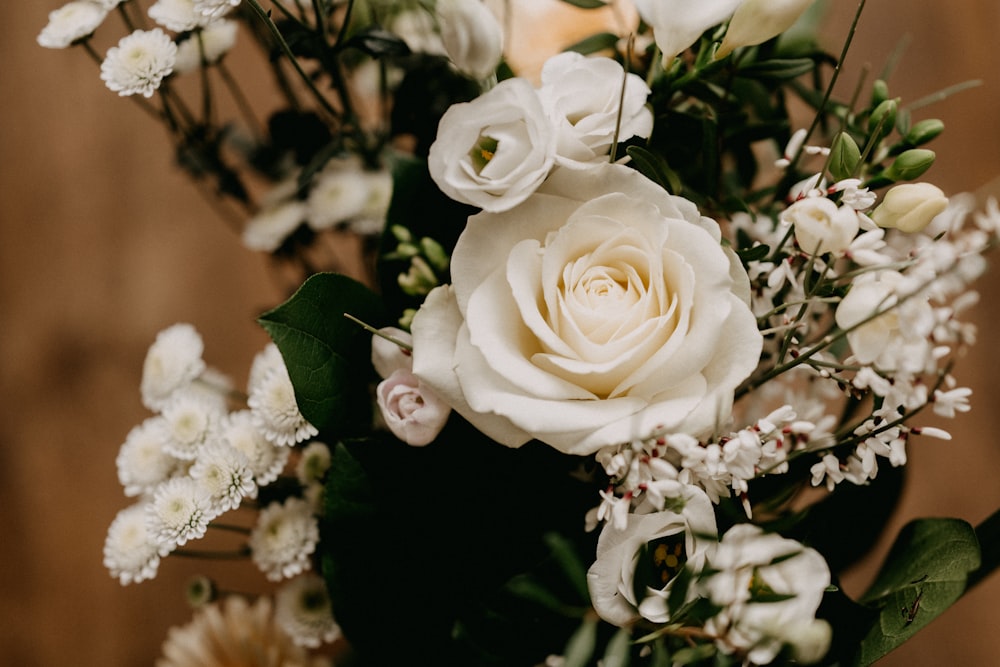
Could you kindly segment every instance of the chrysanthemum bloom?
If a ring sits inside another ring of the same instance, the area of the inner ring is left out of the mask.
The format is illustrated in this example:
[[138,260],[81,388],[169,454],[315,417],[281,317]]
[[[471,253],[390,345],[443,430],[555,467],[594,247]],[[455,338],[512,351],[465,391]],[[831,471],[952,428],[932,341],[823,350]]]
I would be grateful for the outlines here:
[[149,7],[148,14],[157,24],[176,32],[188,31],[210,24],[214,19],[205,16],[195,10],[195,0],[158,0],[153,5]]
[[166,439],[165,424],[162,417],[154,417],[133,428],[128,434],[119,451],[116,461],[119,479],[127,496],[135,496],[146,493],[151,493],[157,486],[171,477],[180,467],[180,460],[168,453],[165,448]]
[[233,664],[242,667],[314,667],[329,666],[329,662],[321,658],[311,659],[301,647],[296,646],[275,622],[270,599],[262,596],[252,605],[242,598],[231,596],[219,603],[209,605],[196,612],[192,621],[185,626],[172,628],[163,646],[163,657],[156,662],[156,667],[225,667]]
[[272,503],[261,512],[249,540],[253,560],[270,581],[276,581],[294,576],[310,569],[311,565],[309,558],[314,551],[319,539],[318,523],[307,501],[292,496],[283,503]]
[[191,324],[177,323],[159,332],[146,354],[140,387],[143,404],[152,411],[159,411],[165,407],[174,393],[194,381],[205,369],[205,363],[202,358],[204,347],[201,336]]
[[331,462],[331,455],[329,447],[324,442],[313,441],[302,452],[301,457],[296,466],[296,476],[301,484],[308,485],[320,481],[329,469]]
[[101,78],[106,84],[108,88],[122,96],[140,94],[148,98],[158,89],[163,79],[173,71],[177,48],[171,38],[159,28],[148,31],[138,30],[120,40],[117,46],[108,50],[105,60],[101,63]]
[[244,497],[255,497],[257,489],[247,457],[241,452],[223,442],[216,441],[211,443],[202,449],[190,471],[191,477],[198,481],[208,494],[213,506],[214,514],[238,508]]
[[96,3],[85,1],[73,1],[49,13],[49,21],[39,34],[36,40],[39,45],[46,48],[57,49],[65,48],[93,33],[97,29],[107,16],[108,10]]
[[219,432],[219,424],[223,415],[218,405],[206,400],[196,392],[180,394],[162,411],[166,437],[164,446],[167,452],[178,458],[188,461],[195,459],[203,447],[217,439]]
[[160,560],[158,544],[147,528],[147,511],[145,503],[138,503],[119,512],[109,528],[103,551],[105,567],[109,570],[112,576],[118,578],[122,585],[144,581],[155,577]]
[[219,62],[235,45],[238,28],[238,24],[231,20],[217,20],[206,26],[179,44],[175,65],[175,72],[181,73],[194,70],[201,66],[202,62],[213,64]]
[[221,439],[246,456],[258,487],[264,486],[276,480],[287,463],[291,451],[288,447],[278,446],[268,441],[253,423],[253,419],[249,409],[231,413],[223,420],[220,430]]
[[218,18],[226,14],[240,4],[240,0],[194,0],[194,5],[195,11],[204,16],[211,18]]
[[313,648],[317,648],[323,644],[332,642],[340,636],[341,631],[334,619],[331,604],[324,581],[320,576],[310,573],[295,578],[278,590],[275,596],[275,615],[277,623],[288,633],[297,645]]
[[303,417],[297,405],[293,386],[283,363],[273,367],[266,373],[250,384],[248,402],[253,417],[254,423],[269,441],[279,445],[291,446],[318,434],[318,430]]
[[161,555],[166,555],[176,547],[184,545],[187,541],[204,537],[209,521],[213,518],[210,499],[199,483],[190,477],[178,477],[170,480],[159,487],[155,493],[152,502],[146,506],[147,520],[147,527],[158,544]]

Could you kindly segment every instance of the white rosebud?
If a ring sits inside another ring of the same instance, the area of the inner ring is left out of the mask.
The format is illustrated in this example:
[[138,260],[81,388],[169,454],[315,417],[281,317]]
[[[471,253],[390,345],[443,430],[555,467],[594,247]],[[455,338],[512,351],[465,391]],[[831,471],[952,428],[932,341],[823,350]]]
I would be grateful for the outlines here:
[[782,221],[793,225],[796,240],[800,248],[805,252],[818,255],[829,252],[841,253],[849,246],[859,231],[859,219],[855,210],[848,206],[840,206],[828,199],[821,197],[808,197],[795,202],[781,214]]
[[434,392],[417,379],[411,372],[399,368],[378,385],[376,392],[377,402],[386,425],[395,436],[412,446],[424,446],[433,441],[443,428],[450,414],[450,408],[438,398]]
[[936,216],[944,211],[948,204],[948,199],[940,188],[928,183],[909,183],[895,186],[886,193],[881,204],[871,213],[871,219],[881,227],[893,227],[905,232],[917,232],[923,230]]
[[723,58],[737,48],[760,44],[782,33],[792,26],[811,4],[813,0],[743,0],[733,16],[722,43],[715,58]]
[[503,41],[501,28],[495,16],[483,3],[476,0],[438,0],[436,10],[441,39],[448,56],[457,69],[476,80],[485,80],[493,74],[502,56]]

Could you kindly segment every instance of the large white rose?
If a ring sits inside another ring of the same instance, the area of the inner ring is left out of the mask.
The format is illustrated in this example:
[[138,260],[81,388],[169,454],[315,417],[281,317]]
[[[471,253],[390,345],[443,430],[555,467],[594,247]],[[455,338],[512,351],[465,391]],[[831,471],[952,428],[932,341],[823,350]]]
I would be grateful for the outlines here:
[[431,176],[440,189],[451,198],[490,211],[503,211],[511,208],[527,198],[546,178],[554,162],[556,136],[535,90],[527,80],[512,78],[501,82],[488,92],[469,102],[452,105],[440,119],[436,140],[429,149],[428,164]]
[[603,446],[648,436],[657,429],[701,435],[711,431],[729,416],[735,387],[757,366],[762,340],[746,300],[748,281],[734,256],[721,249],[719,225],[699,215],[694,203],[672,196],[634,170],[607,163],[587,170],[556,169],[538,192],[510,212],[471,216],[452,256],[452,285],[434,289],[413,319],[414,373],[483,433],[502,443],[518,447],[534,437],[564,452],[585,455]]
[[[653,129],[653,113],[645,104],[651,91],[641,77],[630,73],[626,75],[621,65],[610,58],[585,56],[575,52],[565,52],[551,58],[545,63],[541,74],[542,84],[538,93],[557,134],[556,163],[564,166],[581,167],[600,161],[607,161],[617,131],[619,140],[624,141],[634,136],[647,138]],[[625,91],[621,91],[623,77],[625,77]]]

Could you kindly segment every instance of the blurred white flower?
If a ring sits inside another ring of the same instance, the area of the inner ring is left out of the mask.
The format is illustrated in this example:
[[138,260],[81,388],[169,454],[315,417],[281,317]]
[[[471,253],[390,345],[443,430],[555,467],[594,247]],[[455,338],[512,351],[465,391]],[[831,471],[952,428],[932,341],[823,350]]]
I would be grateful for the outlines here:
[[276,480],[286,465],[291,452],[290,448],[276,445],[268,440],[254,424],[250,410],[241,410],[229,414],[224,419],[220,428],[220,438],[234,448],[244,454],[247,458],[257,486],[264,486]]
[[37,43],[44,48],[58,49],[65,48],[93,33],[97,29],[107,16],[108,10],[97,3],[85,0],[81,0],[68,3],[48,14],[49,21],[36,38]]
[[342,633],[333,616],[331,604],[325,583],[320,576],[310,573],[306,573],[290,581],[277,590],[275,597],[275,620],[297,645],[312,648],[319,648],[322,644],[334,642]]
[[148,8],[148,15],[159,25],[170,30],[177,32],[189,31],[207,24],[214,20],[203,15],[195,9],[195,0],[158,0]]
[[295,576],[311,568],[311,557],[319,540],[319,530],[316,518],[313,514],[310,504],[300,498],[290,497],[282,503],[273,502],[261,511],[248,542],[252,553],[252,560],[271,582]]
[[208,18],[218,18],[225,15],[240,4],[241,0],[193,0],[195,11]]
[[140,388],[143,404],[151,410],[156,411],[163,409],[178,390],[186,387],[204,372],[206,365],[202,358],[204,347],[201,336],[191,324],[177,323],[159,332],[154,342],[148,350],[144,360]]
[[132,496],[151,493],[157,486],[168,479],[181,468],[181,461],[167,452],[165,448],[166,439],[165,424],[162,417],[154,417],[147,420],[131,429],[119,451],[116,460],[119,481],[124,488],[125,495]]
[[178,45],[178,49],[174,69],[178,73],[183,73],[195,70],[201,66],[203,61],[208,64],[215,64],[235,46],[238,29],[237,21],[230,20],[219,20],[213,22],[192,34]]
[[224,414],[218,405],[204,399],[196,393],[181,393],[162,411],[165,437],[164,447],[167,452],[180,459],[187,461],[194,460],[199,454],[203,447],[217,439],[219,434],[219,424]]
[[103,563],[113,577],[118,578],[122,586],[155,578],[161,558],[157,542],[148,531],[146,519],[147,512],[145,503],[137,503],[120,511],[111,524],[104,544],[103,555]]
[[254,424],[268,440],[276,444],[290,446],[318,434],[318,430],[303,417],[298,407],[293,386],[283,361],[272,366],[267,372],[256,376],[252,372],[247,402],[252,414]]
[[148,31],[138,30],[121,39],[116,46],[109,49],[101,66],[101,78],[110,90],[124,96],[140,94],[149,99],[158,88],[163,79],[172,73],[177,50],[176,46],[169,36],[159,28]]
[[481,81],[493,75],[502,57],[503,37],[501,26],[494,15],[483,3],[476,0],[437,0],[435,7],[442,44],[447,55],[458,70],[476,80]]

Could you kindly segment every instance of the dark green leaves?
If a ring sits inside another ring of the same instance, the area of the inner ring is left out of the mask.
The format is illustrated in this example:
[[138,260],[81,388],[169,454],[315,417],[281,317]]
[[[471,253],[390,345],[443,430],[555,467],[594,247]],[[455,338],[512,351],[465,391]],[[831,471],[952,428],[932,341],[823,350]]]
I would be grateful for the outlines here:
[[277,345],[283,357],[294,387],[299,408],[305,418],[322,431],[331,429],[338,434],[351,433],[354,425],[367,425],[370,408],[365,378],[372,376],[370,368],[370,334],[345,318],[343,313],[348,313],[373,326],[382,326],[384,318],[380,299],[366,287],[347,277],[334,274],[317,274],[308,279],[288,301],[260,317],[259,321]]
[[903,643],[954,603],[965,590],[967,577],[980,566],[980,553],[975,533],[970,525],[958,519],[920,519],[907,524],[899,534],[875,582],[862,599],[862,603],[879,609],[879,617],[863,640],[854,660],[854,664],[869,665]]

